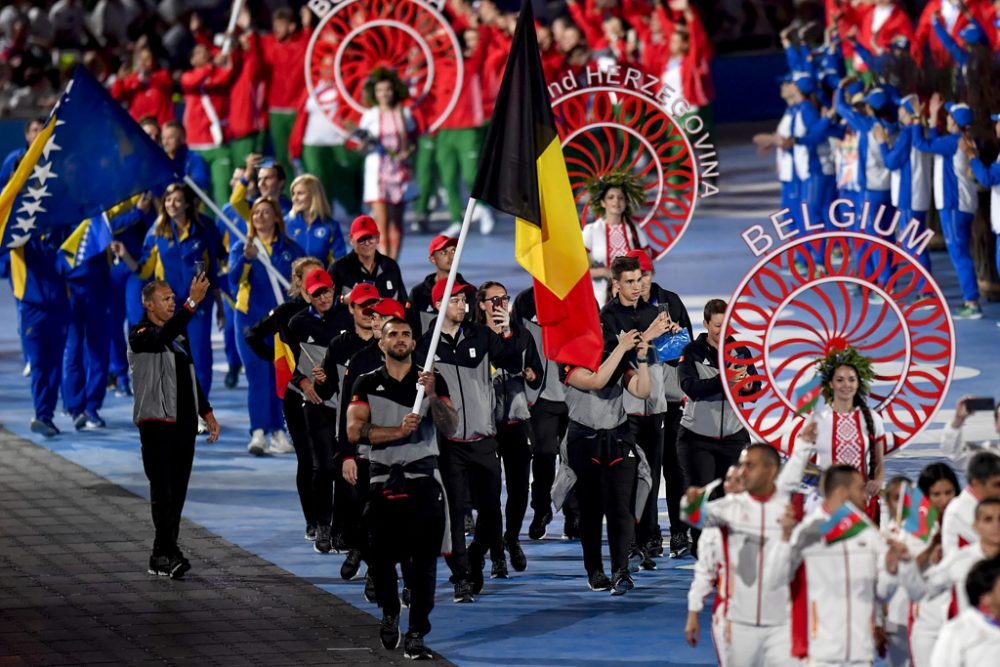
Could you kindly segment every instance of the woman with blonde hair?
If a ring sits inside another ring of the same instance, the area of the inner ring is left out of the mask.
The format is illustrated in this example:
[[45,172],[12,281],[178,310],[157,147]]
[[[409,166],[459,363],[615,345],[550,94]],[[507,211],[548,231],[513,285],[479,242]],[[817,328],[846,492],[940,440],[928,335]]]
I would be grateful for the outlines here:
[[339,223],[332,218],[331,206],[322,184],[317,177],[311,174],[303,174],[294,179],[291,185],[292,208],[285,218],[287,233],[303,250],[308,255],[319,259],[327,265],[347,254],[347,246]]
[[363,137],[363,146],[367,153],[364,165],[364,202],[369,205],[379,230],[380,242],[379,251],[393,259],[398,258],[403,232],[403,216],[406,204],[416,196],[410,159],[416,148],[417,127],[411,113],[402,103],[408,95],[407,88],[395,71],[382,67],[374,69],[364,87],[366,101],[372,106],[363,113],[358,124],[358,133]]
[[[252,326],[245,338],[245,342],[262,361],[273,364],[274,352],[272,345],[276,334],[288,346],[293,358],[297,359],[300,353],[298,342],[290,335],[288,325],[291,318],[309,307],[309,297],[303,288],[304,277],[315,268],[324,268],[323,262],[315,257],[307,256],[294,260],[291,269],[291,281],[288,291],[289,299],[271,310],[267,316]],[[315,541],[317,524],[314,497],[312,486],[313,464],[303,406],[304,396],[300,388],[290,381],[285,387],[278,386],[278,394],[282,399],[282,411],[297,461],[296,476],[296,485],[306,526],[305,539]]]
[[[192,281],[197,274],[204,272],[210,283],[210,291],[217,305],[216,316],[220,330],[224,327],[225,319],[219,281],[218,257],[222,254],[222,241],[214,224],[202,218],[196,210],[194,197],[183,183],[174,183],[167,187],[161,199],[160,214],[146,235],[140,259],[136,262],[122,242],[114,242],[111,246],[112,252],[123,260],[144,281],[154,278],[166,281],[173,291],[179,305],[185,301]],[[186,329],[197,379],[207,397],[212,383],[211,306],[197,309]]]
[[[246,371],[248,386],[248,403],[251,437],[248,447],[250,454],[263,455],[266,447],[271,453],[286,453],[294,451],[283,430],[282,404],[275,391],[276,383],[272,352],[269,362],[256,356],[245,339],[251,328],[278,305],[280,296],[275,289],[276,281],[270,274],[259,256],[258,239],[267,255],[272,268],[288,280],[291,275],[293,262],[304,255],[300,246],[287,236],[279,203],[272,197],[261,197],[253,203],[245,242],[239,241],[233,244],[229,255],[229,280],[231,289],[236,295],[235,312],[238,348]],[[270,443],[266,439],[266,434],[270,434]]]

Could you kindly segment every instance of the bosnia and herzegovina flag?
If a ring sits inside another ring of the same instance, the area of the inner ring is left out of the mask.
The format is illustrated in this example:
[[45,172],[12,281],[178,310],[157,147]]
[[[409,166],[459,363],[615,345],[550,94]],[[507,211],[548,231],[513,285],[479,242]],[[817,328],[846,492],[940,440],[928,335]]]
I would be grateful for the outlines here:
[[856,536],[871,526],[867,516],[850,502],[846,502],[835,511],[820,527],[826,544],[831,544],[852,538]]
[[288,385],[291,380],[296,367],[295,354],[288,344],[283,341],[280,331],[274,335],[274,359],[276,386],[276,392],[279,398],[284,399]]
[[902,512],[902,528],[924,542],[930,541],[934,528],[937,522],[938,514],[937,510],[916,485],[908,485],[907,491],[899,501],[903,503]]
[[140,192],[181,179],[166,155],[84,67],[78,67],[42,130],[29,148],[0,194],[0,254],[22,247],[33,235],[55,227],[78,225],[89,218],[97,217]]
[[684,505],[681,508],[681,519],[690,525],[695,528],[703,528],[706,521],[705,506],[713,490],[722,483],[722,479],[716,479],[701,489],[693,501],[689,502],[685,501]]
[[538,320],[542,327],[545,356],[554,362],[596,370],[601,362],[603,339],[578,215],[543,75],[530,0],[525,0],[522,6],[494,113],[484,144],[472,197],[516,217],[515,256],[519,263],[533,276]]

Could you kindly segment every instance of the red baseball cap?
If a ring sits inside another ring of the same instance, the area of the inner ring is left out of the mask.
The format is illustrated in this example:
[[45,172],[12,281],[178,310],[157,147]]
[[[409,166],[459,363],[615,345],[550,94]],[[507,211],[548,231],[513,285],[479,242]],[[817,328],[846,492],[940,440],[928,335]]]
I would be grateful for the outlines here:
[[383,317],[405,320],[406,319],[404,306],[399,301],[392,298],[383,298],[372,308],[373,312],[378,314]]
[[430,256],[437,252],[451,246],[456,246],[458,242],[457,238],[452,237],[441,234],[435,237],[431,242],[428,251]]
[[349,293],[348,300],[349,304],[362,304],[371,301],[377,301],[381,298],[374,284],[361,282],[357,284]]
[[322,268],[315,268],[307,274],[303,282],[303,287],[307,294],[312,295],[317,291],[324,289],[333,289],[333,282],[328,272]]
[[350,236],[353,241],[356,241],[367,236],[379,237],[378,227],[373,218],[367,215],[359,215],[352,223],[350,229]]
[[653,265],[648,252],[646,250],[636,249],[637,250],[632,250],[626,254],[626,257],[635,258],[638,260],[640,266],[640,270],[644,272],[651,272],[653,269]]
[[[432,304],[436,306],[444,297],[447,278],[442,278],[436,282],[432,290]],[[452,289],[451,296],[462,293],[467,293],[474,292],[475,288],[471,285],[466,283],[461,283],[456,280]]]

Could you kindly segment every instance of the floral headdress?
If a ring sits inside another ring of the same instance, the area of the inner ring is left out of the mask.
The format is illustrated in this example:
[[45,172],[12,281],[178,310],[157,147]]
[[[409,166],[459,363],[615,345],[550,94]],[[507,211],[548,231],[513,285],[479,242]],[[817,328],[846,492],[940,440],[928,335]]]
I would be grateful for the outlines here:
[[877,376],[870,360],[860,355],[854,347],[847,347],[843,349],[833,349],[821,360],[817,364],[817,373],[821,381],[823,396],[827,403],[831,403],[833,399],[832,381],[836,369],[842,366],[852,367],[857,373],[859,383],[858,396],[867,397],[870,392],[871,383]]
[[396,97],[397,103],[401,103],[409,97],[409,91],[406,85],[395,70],[384,66],[374,68],[364,83],[363,90],[363,94],[367,105],[372,106],[376,104],[375,95],[375,88],[376,84],[383,81],[387,81],[392,84]]
[[642,206],[645,201],[645,192],[639,177],[630,171],[626,170],[614,170],[591,180],[588,185],[589,201],[589,207],[598,218],[603,218],[605,214],[603,200],[609,190],[615,187],[623,191],[625,199],[625,216],[629,217]]

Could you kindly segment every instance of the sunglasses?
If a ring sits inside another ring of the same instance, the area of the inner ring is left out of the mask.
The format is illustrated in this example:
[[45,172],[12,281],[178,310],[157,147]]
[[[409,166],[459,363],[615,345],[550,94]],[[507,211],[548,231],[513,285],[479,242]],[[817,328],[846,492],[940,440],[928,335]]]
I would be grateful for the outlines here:
[[330,288],[322,288],[317,290],[316,290],[311,294],[311,298],[316,299],[320,299],[333,296],[333,290]]
[[378,237],[374,236],[366,236],[356,240],[356,243],[360,245],[370,245],[378,243]]
[[501,296],[497,295],[488,299],[494,309],[502,308],[506,307],[510,300],[509,296],[505,295]]

